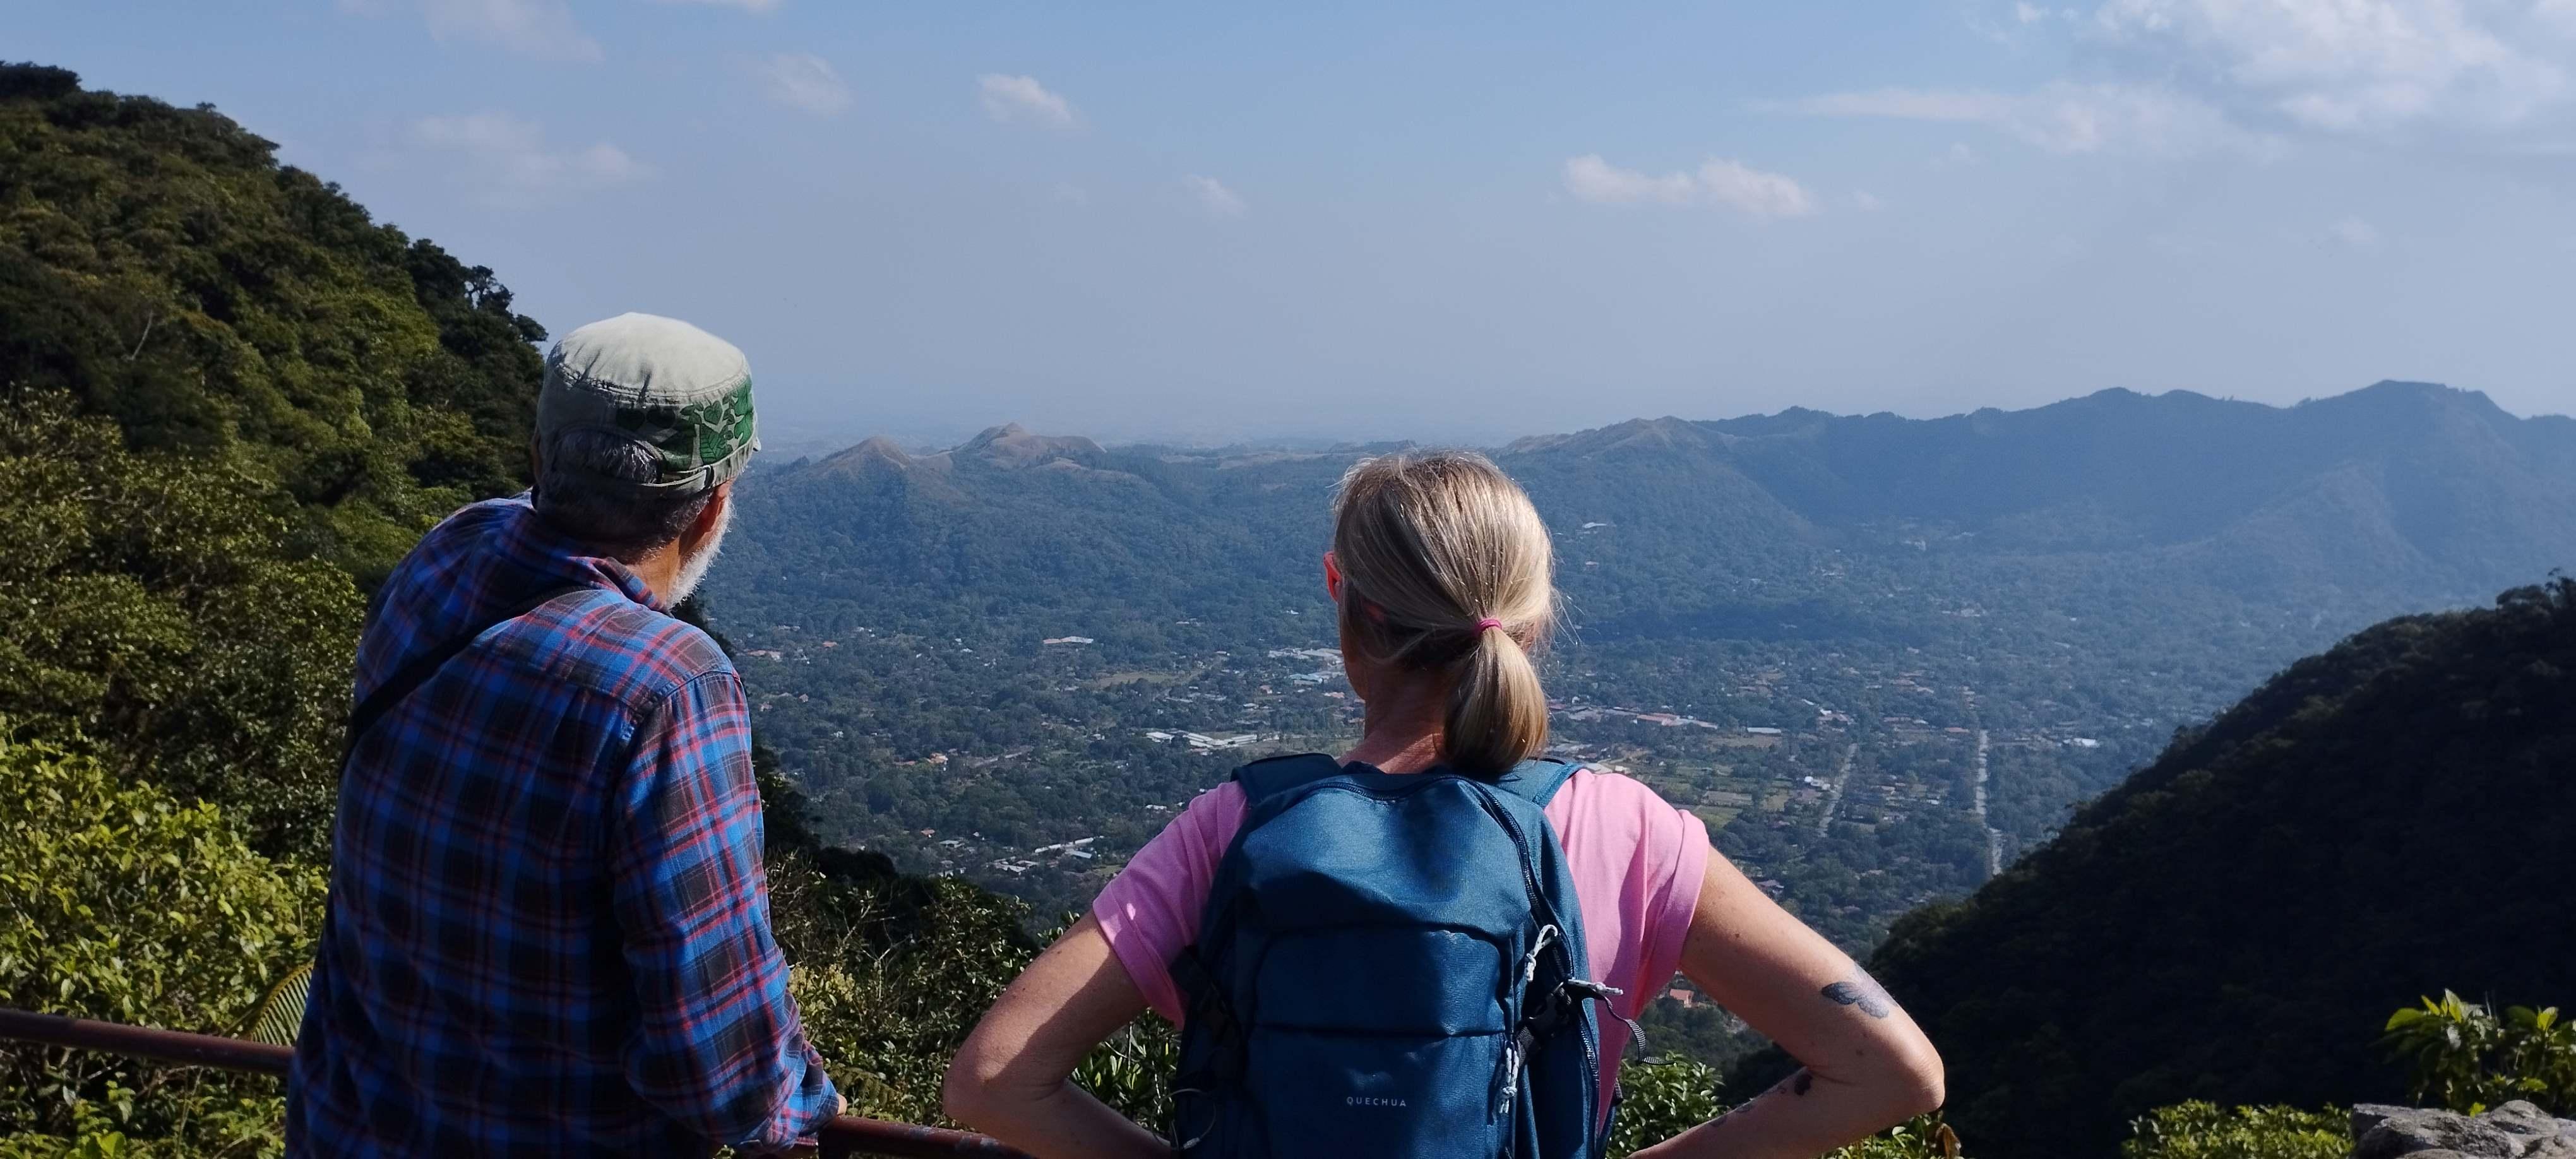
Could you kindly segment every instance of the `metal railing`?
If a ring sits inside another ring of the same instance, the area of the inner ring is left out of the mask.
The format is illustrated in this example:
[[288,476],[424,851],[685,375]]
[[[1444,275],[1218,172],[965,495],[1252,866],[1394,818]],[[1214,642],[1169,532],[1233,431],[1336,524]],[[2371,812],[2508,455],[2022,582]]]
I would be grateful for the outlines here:
[[[292,1048],[239,1039],[40,1014],[0,1008],[0,1040],[119,1054],[173,1064],[210,1067],[284,1077],[294,1056]],[[983,1156],[992,1159],[1030,1159],[1025,1154],[982,1135],[844,1115],[831,1120],[820,1132],[816,1153],[824,1159],[855,1159],[862,1156],[914,1159],[953,1156]]]

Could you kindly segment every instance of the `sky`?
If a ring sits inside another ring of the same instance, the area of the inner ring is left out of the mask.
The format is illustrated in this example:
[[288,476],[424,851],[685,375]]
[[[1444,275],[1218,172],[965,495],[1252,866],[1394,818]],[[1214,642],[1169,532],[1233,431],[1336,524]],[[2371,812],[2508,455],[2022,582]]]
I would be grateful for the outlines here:
[[792,445],[880,434],[943,444],[1000,421],[1114,439],[1379,438],[1495,440],[1669,414],[1705,419],[1797,407],[1924,416],[2035,405],[2115,387],[2293,403],[2399,377],[2481,390],[2520,415],[2576,410],[2576,0],[2144,0],[1755,4],[854,4],[815,0],[278,0],[249,3],[0,2],[0,55],[75,68],[90,86],[218,107],[397,226],[493,270],[553,332],[630,309],[683,317],[743,346],[754,365],[767,438]]

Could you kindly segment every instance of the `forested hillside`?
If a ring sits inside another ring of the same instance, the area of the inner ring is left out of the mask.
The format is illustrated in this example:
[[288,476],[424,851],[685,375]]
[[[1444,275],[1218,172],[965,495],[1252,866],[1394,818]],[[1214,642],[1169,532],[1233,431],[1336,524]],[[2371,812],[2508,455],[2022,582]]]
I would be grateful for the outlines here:
[[510,310],[510,294],[483,270],[380,223],[319,178],[273,162],[271,145],[212,111],[81,89],[66,70],[19,64],[0,68],[0,437],[0,459],[20,489],[0,511],[11,552],[0,585],[0,713],[21,736],[80,737],[112,766],[236,814],[260,850],[315,855],[326,845],[330,782],[362,592],[436,519],[462,503],[520,486],[541,327]]
[[[215,112],[81,89],[68,71],[0,66],[0,475],[15,486],[0,520],[0,836],[0,1005],[220,1034],[242,1032],[269,986],[309,959],[319,915],[338,747],[364,591],[436,520],[465,501],[521,489],[542,332],[490,273],[380,224],[325,182],[273,162],[269,145]],[[801,822],[793,793],[769,776],[773,914],[816,1040],[860,1107],[917,1120],[935,1115],[935,1068],[1030,947],[1020,908],[966,885],[901,878],[879,860],[824,851]],[[0,1156],[138,1154],[180,1157],[274,1154],[280,1115],[276,1084],[93,1055],[0,1046]]]
[[2184,1099],[2301,1105],[2403,1100],[2402,1073],[2373,1042],[2387,1011],[2455,985],[2502,1003],[2537,1003],[2576,992],[2576,925],[2569,907],[2576,860],[2576,579],[2508,592],[2491,609],[2392,620],[2294,666],[2079,814],[2064,832],[1964,903],[1931,907],[1898,922],[1872,969],[1917,1014],[1950,1064],[1953,1118],[1986,1156],[2033,1159],[2105,1153],[2132,1115]]
[[511,310],[511,296],[487,268],[462,264],[431,243],[378,223],[326,181],[273,161],[273,146],[208,108],[182,109],[149,99],[83,91],[69,71],[22,64],[0,71],[0,206],[0,383],[14,400],[51,393],[116,422],[130,448],[215,454],[271,492],[299,547],[371,577],[393,562],[425,525],[467,498],[506,489],[524,472],[530,416],[525,403],[544,330]]

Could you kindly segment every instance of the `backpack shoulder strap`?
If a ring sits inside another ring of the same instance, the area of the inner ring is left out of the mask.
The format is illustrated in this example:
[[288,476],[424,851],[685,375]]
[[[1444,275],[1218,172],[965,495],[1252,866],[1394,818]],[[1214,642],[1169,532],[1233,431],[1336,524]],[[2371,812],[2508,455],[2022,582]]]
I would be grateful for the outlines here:
[[348,720],[343,760],[353,753],[359,740],[386,713],[490,629],[532,613],[562,598],[594,590],[587,585],[551,588],[487,620],[478,623],[408,661],[384,680],[353,708]]
[[1343,773],[1343,766],[1333,757],[1318,752],[1267,758],[1238,767],[1232,778],[1242,786],[1248,804],[1256,803],[1281,793]]
[[1490,782],[1496,788],[1528,800],[1544,809],[1572,774],[1581,768],[1581,764],[1550,758],[1539,758],[1523,762]]

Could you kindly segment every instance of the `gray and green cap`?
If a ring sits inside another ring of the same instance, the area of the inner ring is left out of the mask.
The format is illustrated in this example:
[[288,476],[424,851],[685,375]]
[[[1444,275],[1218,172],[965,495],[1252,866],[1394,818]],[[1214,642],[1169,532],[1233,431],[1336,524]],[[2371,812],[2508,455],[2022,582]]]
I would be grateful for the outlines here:
[[659,492],[691,494],[709,490],[741,473],[758,444],[748,363],[740,349],[686,322],[642,313],[628,313],[580,327],[564,336],[549,353],[538,403],[537,428],[540,444],[549,447],[566,432],[589,430],[629,438],[648,449],[660,465],[655,480],[627,484]]

